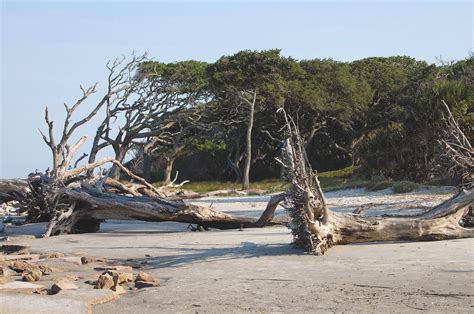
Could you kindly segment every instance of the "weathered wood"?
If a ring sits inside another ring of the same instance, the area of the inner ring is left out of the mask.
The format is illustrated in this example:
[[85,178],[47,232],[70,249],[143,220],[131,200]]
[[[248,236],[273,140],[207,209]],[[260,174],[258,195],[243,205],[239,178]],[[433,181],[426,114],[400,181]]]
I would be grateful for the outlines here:
[[417,215],[410,217],[367,217],[363,218],[355,215],[335,213],[330,211],[328,219],[330,223],[327,226],[327,233],[331,234],[334,244],[340,244],[360,242],[387,241],[406,241],[445,240],[449,239],[474,237],[474,229],[470,228],[465,228],[460,225],[460,221],[469,214],[470,207],[474,205],[474,191],[463,191],[452,199],[447,201],[423,214]]
[[283,192],[282,194],[278,194],[271,197],[267,205],[265,210],[262,214],[260,218],[256,221],[255,226],[258,227],[263,227],[270,223],[273,220],[275,211],[278,206],[285,198],[285,194]]
[[346,214],[336,213],[329,210],[315,172],[313,172],[305,155],[304,147],[296,125],[285,114],[289,136],[283,148],[281,162],[286,170],[286,175],[293,187],[288,191],[285,201],[285,205],[290,217],[289,225],[293,235],[295,244],[316,255],[323,254],[333,245],[360,242],[387,241],[413,241],[442,240],[460,238],[474,237],[474,229],[470,228],[473,217],[474,197],[474,191],[462,191],[452,198],[422,214],[412,216],[384,217],[360,217],[363,208],[358,208],[354,213]]
[[0,202],[7,202],[15,200],[17,201],[25,197],[29,190],[28,183],[26,180],[18,179],[2,179],[0,182]]
[[78,224],[82,226],[85,220],[98,222],[108,219],[153,221],[157,222],[168,221],[197,224],[206,228],[230,229],[263,227],[265,225],[279,224],[272,220],[274,209],[279,204],[275,203],[265,211],[260,219],[229,215],[208,207],[202,207],[185,203],[181,201],[175,201],[158,198],[152,198],[144,196],[129,196],[98,192],[85,189],[75,190],[65,188],[59,191],[60,197],[67,197],[74,205],[73,210],[65,212],[54,224],[50,224],[50,229],[48,235],[56,235],[66,233],[79,233],[85,230],[78,228]]

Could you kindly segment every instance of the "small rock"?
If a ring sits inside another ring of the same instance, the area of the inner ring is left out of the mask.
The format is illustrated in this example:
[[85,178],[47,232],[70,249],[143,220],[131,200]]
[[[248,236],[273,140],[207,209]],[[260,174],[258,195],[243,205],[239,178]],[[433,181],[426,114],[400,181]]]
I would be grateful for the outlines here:
[[8,282],[8,278],[5,276],[0,276],[0,285],[2,285]]
[[159,284],[159,279],[152,276],[144,272],[140,272],[137,276],[135,280],[135,282],[139,281],[144,282],[155,283]]
[[135,281],[135,287],[139,289],[143,288],[147,288],[159,286],[159,283],[155,282],[149,282],[139,281]]
[[123,294],[127,292],[121,285],[117,285],[111,288],[111,290],[115,292],[117,294]]
[[133,273],[116,272],[114,275],[114,277],[117,276],[117,283],[120,284],[121,284],[133,281]]
[[33,291],[32,292],[32,293],[42,295],[48,295],[49,293],[49,291],[45,288],[40,288],[42,289],[37,289]]
[[43,274],[47,274],[55,272],[61,272],[61,270],[57,268],[55,268],[45,265],[39,265],[38,267]]
[[92,263],[97,261],[98,260],[93,257],[89,256],[85,256],[81,257],[81,263],[84,264]]
[[113,277],[109,274],[101,274],[95,284],[94,288],[97,289],[109,289],[115,286]]
[[57,258],[61,258],[65,256],[63,253],[58,252],[54,252],[54,253],[49,254],[45,257],[48,258],[52,259]]
[[109,270],[102,273],[103,274],[109,274],[114,279],[114,283],[117,284],[121,284],[133,281],[133,273],[131,273],[112,271]]
[[16,271],[17,272],[21,272],[34,270],[38,270],[39,268],[39,266],[31,264],[27,262],[23,261],[13,261],[13,262],[10,267],[12,269]]
[[42,272],[38,269],[33,269],[35,270],[30,270],[25,272],[22,276],[23,281],[31,282],[38,281],[40,280],[42,276]]
[[52,294],[56,294],[60,292],[62,290],[74,290],[79,288],[73,283],[69,281],[65,280],[61,280],[52,285],[51,289],[50,289]]

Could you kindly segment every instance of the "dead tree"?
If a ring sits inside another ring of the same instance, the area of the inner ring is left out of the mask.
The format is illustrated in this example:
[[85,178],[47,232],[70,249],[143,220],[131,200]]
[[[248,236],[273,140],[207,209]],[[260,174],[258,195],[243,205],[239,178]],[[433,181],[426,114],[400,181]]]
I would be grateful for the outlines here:
[[[145,55],[137,57],[134,55],[128,63],[123,58],[106,65],[110,72],[108,80],[108,89],[114,95],[107,102],[105,117],[98,127],[93,142],[88,162],[91,163],[95,162],[99,151],[109,146],[113,149],[117,161],[122,162],[134,142],[145,139],[151,136],[161,134],[172,125],[166,118],[165,114],[172,108],[176,110],[179,106],[177,93],[171,90],[170,83],[155,79],[151,80],[144,77],[139,73],[140,65],[147,60]],[[113,166],[111,178],[118,179],[120,171],[119,167]]]
[[329,210],[316,173],[312,170],[305,153],[304,145],[297,127],[292,120],[287,118],[287,129],[289,136],[284,145],[280,161],[286,170],[286,177],[291,183],[291,188],[286,194],[284,205],[290,217],[289,226],[294,237],[295,244],[309,252],[319,255],[325,253],[332,245],[362,242],[385,241],[416,241],[439,240],[474,237],[474,229],[468,227],[473,217],[474,195],[473,190],[462,190],[454,197],[420,215],[405,217],[362,217],[358,214],[348,214],[336,213]]
[[472,189],[474,180],[474,149],[465,134],[464,134],[445,101],[443,99],[442,103],[447,112],[446,123],[442,137],[438,142],[444,147],[444,153],[441,157],[447,165],[447,170],[448,174],[466,188]]
[[[49,221],[44,237],[66,233],[94,232],[99,230],[101,222],[105,219],[139,220],[150,221],[174,221],[199,224],[204,228],[212,227],[224,229],[246,227],[261,227],[263,223],[267,224],[272,223],[267,213],[273,213],[277,204],[271,204],[260,220],[252,218],[228,215],[212,209],[187,204],[178,199],[168,199],[162,189],[157,188],[133,173],[114,158],[104,158],[81,166],[71,167],[74,155],[88,138],[83,136],[72,146],[68,143],[76,130],[92,118],[109,98],[95,106],[87,116],[73,123],[73,113],[95,90],[95,85],[87,90],[81,88],[83,95],[72,107],[65,105],[66,116],[61,133],[60,139],[56,140],[54,124],[50,119],[46,108],[44,118],[49,130],[46,134],[41,133],[44,141],[51,150],[53,163],[51,170],[33,173],[28,176],[29,189],[21,190],[23,184],[13,186],[16,190],[23,191],[25,195],[20,198],[22,208],[28,211],[27,221]],[[120,182],[111,177],[111,170],[95,172],[94,170],[111,164],[133,179],[135,183]],[[8,182],[4,181],[2,185],[13,191]]]
[[[125,111],[125,105],[132,96],[140,91],[140,87],[141,79],[136,76],[136,72],[141,63],[146,60],[146,55],[137,56],[132,54],[131,59],[127,61],[125,57],[115,59],[113,62],[108,62],[106,66],[109,72],[107,79],[107,92],[103,99],[105,105],[105,118],[99,125],[93,140],[91,149],[88,155],[88,163],[92,163],[96,161],[98,152],[111,144],[111,142],[106,140],[104,135],[110,133],[112,122],[119,118],[117,114],[120,111]],[[117,156],[121,153],[114,149]]]

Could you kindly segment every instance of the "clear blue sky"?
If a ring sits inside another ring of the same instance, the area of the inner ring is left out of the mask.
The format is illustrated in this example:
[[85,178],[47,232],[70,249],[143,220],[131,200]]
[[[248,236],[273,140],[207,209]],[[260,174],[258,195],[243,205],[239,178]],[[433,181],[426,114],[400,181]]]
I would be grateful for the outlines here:
[[[299,59],[330,58],[347,61],[372,56],[407,55],[434,63],[438,55],[446,59],[464,59],[473,49],[473,1],[431,1],[378,2],[370,1],[332,2],[310,1],[209,1],[168,1],[125,2],[107,1],[64,1],[42,2],[1,1],[1,27],[0,178],[24,176],[35,169],[43,170],[50,165],[50,154],[37,131],[38,127],[44,128],[43,115],[44,106],[48,104],[55,120],[63,117],[63,102],[72,102],[80,95],[79,84],[87,85],[99,81],[99,95],[106,72],[104,66],[107,61],[123,54],[148,51],[151,57],[167,62],[189,59],[212,61],[225,54],[232,54],[243,49],[258,49],[281,48],[284,55]],[[82,133],[92,135],[93,126],[82,128]],[[92,107],[94,103],[88,102],[84,109]]]

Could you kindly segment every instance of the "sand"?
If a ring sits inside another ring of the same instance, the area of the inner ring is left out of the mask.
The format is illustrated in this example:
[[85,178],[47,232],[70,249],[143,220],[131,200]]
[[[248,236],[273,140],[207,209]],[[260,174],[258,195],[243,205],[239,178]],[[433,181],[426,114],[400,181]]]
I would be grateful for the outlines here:
[[[9,227],[10,239],[7,244],[23,244],[38,252],[63,252],[69,254],[86,254],[125,262],[130,259],[143,265],[143,270],[161,278],[162,286],[129,293],[115,301],[93,306],[93,313],[219,312],[348,312],[472,312],[474,308],[474,239],[428,242],[373,243],[332,247],[324,257],[308,255],[293,247],[289,230],[282,226],[254,229],[201,232],[186,231],[186,225],[174,223],[111,222],[105,224],[100,233],[94,234],[58,236],[47,239],[34,239],[24,235],[41,232],[44,225]],[[350,211],[363,204],[374,204],[366,214],[418,212],[421,206],[432,206],[449,197],[451,189],[438,189],[406,194],[393,194],[388,190],[370,193],[357,189],[326,193],[331,209],[339,211]],[[264,209],[269,196],[240,198],[207,198],[193,202],[202,206],[212,205],[218,209],[236,214],[257,215]],[[285,212],[278,210],[279,216]]]

